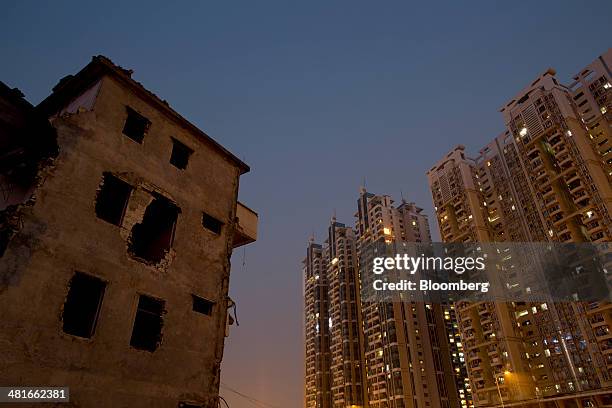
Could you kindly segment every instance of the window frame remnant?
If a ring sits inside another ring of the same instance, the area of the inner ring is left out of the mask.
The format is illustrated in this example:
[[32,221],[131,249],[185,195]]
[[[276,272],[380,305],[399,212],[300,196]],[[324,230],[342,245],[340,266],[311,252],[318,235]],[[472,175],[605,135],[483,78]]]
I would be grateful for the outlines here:
[[192,309],[194,312],[208,316],[212,316],[214,310],[215,302],[212,301],[194,294],[192,294]]
[[185,170],[189,164],[189,160],[194,151],[194,150],[189,147],[175,138],[171,138],[173,145],[170,160],[169,162],[175,167],[181,170]]
[[211,232],[216,235],[221,235],[225,223],[222,221],[205,212],[203,212],[202,220],[202,224],[205,229]]
[[103,280],[97,277],[81,272],[75,272],[69,283],[69,288],[63,308],[62,319],[62,331],[69,335],[84,338],[92,338],[95,332],[98,323],[107,283]]
[[102,180],[97,194],[96,201],[95,210],[97,218],[117,226],[121,226],[123,221],[130,197],[134,189],[132,185],[109,172],[104,172]]
[[165,301],[148,295],[140,294],[139,297],[130,340],[130,346],[135,349],[151,352],[157,351],[161,343],[163,335],[162,331],[163,327],[163,315],[166,313],[165,308]]
[[150,120],[132,108],[128,106],[126,106],[127,115],[123,127],[122,134],[134,141],[140,144],[142,144],[151,124]]

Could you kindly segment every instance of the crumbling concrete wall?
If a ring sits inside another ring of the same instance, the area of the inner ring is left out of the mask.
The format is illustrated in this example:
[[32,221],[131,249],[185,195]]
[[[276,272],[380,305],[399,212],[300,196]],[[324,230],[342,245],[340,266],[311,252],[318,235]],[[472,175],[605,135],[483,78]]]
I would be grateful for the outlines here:
[[[74,113],[52,119],[56,132],[60,155],[38,171],[38,181],[27,202],[4,214],[7,219],[18,220],[20,227],[12,237],[0,262],[0,385],[47,385],[71,387],[71,405],[75,407],[177,407],[180,401],[194,402],[204,407],[217,407],[220,365],[223,351],[231,248],[240,169],[212,147],[153,107],[111,77],[103,77],[92,110],[77,109]],[[143,214],[153,198],[153,192],[166,197],[180,208],[172,248],[162,263],[149,264],[129,255],[129,238],[134,225],[142,221]],[[70,280],[77,271],[98,277],[107,283],[94,335],[89,340],[62,332],[62,314]],[[162,344],[154,353],[130,348],[130,338],[140,294],[165,300]],[[115,174],[132,185],[133,191],[120,227],[96,218],[95,203],[104,171]],[[122,135],[127,105],[152,121],[142,145]],[[172,136],[194,150],[186,170],[177,169],[169,163],[172,146]],[[208,316],[192,311],[192,293],[215,302],[212,315]],[[225,222],[220,235],[213,234],[202,227],[202,211]]]

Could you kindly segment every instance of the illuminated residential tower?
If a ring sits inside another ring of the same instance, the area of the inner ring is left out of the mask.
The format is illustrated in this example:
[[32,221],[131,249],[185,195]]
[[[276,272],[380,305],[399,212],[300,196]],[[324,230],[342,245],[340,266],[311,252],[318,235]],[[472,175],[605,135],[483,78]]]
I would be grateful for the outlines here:
[[328,291],[329,287],[327,276],[326,264],[323,257],[323,248],[311,238],[308,244],[306,256],[303,262],[303,271],[304,321],[305,355],[305,399],[304,404],[305,408],[331,408],[330,361],[329,334],[329,304]]
[[[547,70],[501,108],[508,129],[485,147],[475,159],[468,158],[462,146],[457,147],[427,172],[442,240],[446,242],[609,242],[612,236],[610,219],[611,197],[608,139],[609,69],[610,51],[576,76],[572,90],[558,83],[553,70]],[[457,303],[457,317],[466,354],[469,376],[476,406],[486,406],[517,402],[528,405],[540,398],[559,405],[574,400],[582,404],[602,405],[609,395],[611,359],[606,358],[611,347],[609,328],[612,321],[608,304],[503,302]],[[509,259],[501,270],[512,286],[512,269],[529,260]]]
[[329,319],[328,324],[330,333],[331,379],[332,403],[333,408],[355,407],[363,407],[365,399],[365,378],[363,348],[363,336],[361,316],[361,305],[355,234],[352,228],[336,221],[334,216],[329,226],[325,249],[325,257],[327,268],[327,279],[329,283]]
[[[392,302],[362,302],[369,406],[375,408],[433,407],[438,408],[459,407],[459,393],[456,389],[460,386],[463,407],[470,405],[469,390],[463,389],[465,374],[462,370],[463,365],[453,366],[452,354],[459,361],[462,357],[461,345],[454,333],[447,331],[445,316],[445,305],[397,299]],[[373,194],[362,189],[359,197],[356,226],[360,256],[361,274],[372,273],[364,269],[371,252],[367,248],[377,244],[397,245],[406,242],[431,242],[427,218],[415,204],[404,201],[396,208],[390,196]]]

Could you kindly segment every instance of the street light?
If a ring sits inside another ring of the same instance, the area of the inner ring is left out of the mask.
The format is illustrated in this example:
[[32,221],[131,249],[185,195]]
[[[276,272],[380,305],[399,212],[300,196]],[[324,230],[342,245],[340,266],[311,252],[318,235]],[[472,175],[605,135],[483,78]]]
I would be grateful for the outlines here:
[[[498,392],[502,408],[505,408],[501,392],[501,389],[500,389],[497,375],[495,374],[494,376],[495,382]],[[504,377],[509,375],[511,373],[509,370],[505,370],[503,373],[503,375]]]

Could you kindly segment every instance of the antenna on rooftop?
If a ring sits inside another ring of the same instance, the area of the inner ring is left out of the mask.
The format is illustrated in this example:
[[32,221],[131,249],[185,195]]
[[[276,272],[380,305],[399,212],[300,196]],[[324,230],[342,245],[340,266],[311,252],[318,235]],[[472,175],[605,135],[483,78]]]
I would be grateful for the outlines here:
[[365,175],[362,179],[362,181],[361,185],[359,189],[360,193],[364,193],[367,192],[366,185],[366,179]]

